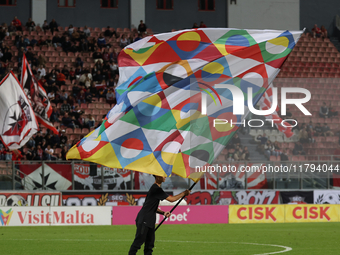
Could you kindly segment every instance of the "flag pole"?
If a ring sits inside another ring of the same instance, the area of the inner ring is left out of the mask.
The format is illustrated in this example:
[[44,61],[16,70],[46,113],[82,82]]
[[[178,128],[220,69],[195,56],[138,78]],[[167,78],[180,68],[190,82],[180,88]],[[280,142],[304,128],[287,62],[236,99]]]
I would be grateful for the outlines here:
[[[178,200],[177,204],[170,210],[170,212],[171,214],[174,210],[181,202],[184,198],[185,196],[182,197],[182,198]],[[156,231],[163,223],[167,218],[168,217],[164,217],[163,219],[158,225],[155,230]],[[189,190],[193,190],[191,189],[196,185],[198,181],[194,183],[193,184],[189,189]]]

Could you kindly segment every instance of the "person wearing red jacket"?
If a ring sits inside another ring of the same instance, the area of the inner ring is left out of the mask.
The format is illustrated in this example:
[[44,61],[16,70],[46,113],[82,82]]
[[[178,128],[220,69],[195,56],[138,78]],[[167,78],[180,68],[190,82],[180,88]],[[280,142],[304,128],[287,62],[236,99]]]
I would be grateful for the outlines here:
[[66,79],[65,75],[64,74],[60,72],[56,72],[56,77],[57,75],[56,80],[57,78],[57,83],[60,87],[60,85],[65,85]]
[[16,17],[18,16],[15,16],[12,22],[12,25],[17,28],[15,29],[18,31],[22,31],[22,26],[21,21]]

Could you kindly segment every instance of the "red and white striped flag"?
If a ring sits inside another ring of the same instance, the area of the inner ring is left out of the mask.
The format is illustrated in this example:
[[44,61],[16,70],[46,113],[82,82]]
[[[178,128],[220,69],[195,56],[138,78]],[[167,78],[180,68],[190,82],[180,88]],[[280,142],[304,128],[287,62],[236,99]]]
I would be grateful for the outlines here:
[[21,85],[25,92],[31,104],[38,121],[40,123],[47,128],[53,131],[53,133],[58,134],[58,131],[53,125],[50,121],[50,116],[52,112],[52,107],[49,100],[46,92],[42,85],[37,82],[34,77],[29,64],[24,54],[22,62],[22,68]]
[[21,87],[19,82],[13,73],[11,72],[0,82],[0,135],[4,145],[11,150],[19,149],[36,133],[39,128],[35,115],[30,103]]

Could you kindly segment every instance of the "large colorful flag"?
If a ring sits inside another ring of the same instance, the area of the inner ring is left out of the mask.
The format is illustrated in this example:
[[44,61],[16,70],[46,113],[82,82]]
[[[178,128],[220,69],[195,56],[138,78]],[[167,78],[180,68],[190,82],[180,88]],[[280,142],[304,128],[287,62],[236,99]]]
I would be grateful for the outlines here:
[[[248,101],[241,96],[250,97],[254,106],[278,73],[281,66],[295,45],[303,31],[245,30],[219,28],[207,28],[172,32],[147,37],[124,48],[118,58],[120,75],[119,85],[116,90],[117,105],[112,108],[101,125],[75,145],[67,154],[67,159],[80,159],[94,162],[111,167],[124,168],[168,177],[172,173],[194,179],[201,174],[196,172],[202,167],[209,166],[229,141],[248,112]],[[244,108],[244,114],[233,114],[233,101]],[[234,99],[230,89],[220,88],[215,84],[231,85],[236,91]],[[229,120],[227,125],[213,125],[217,119]],[[252,89],[252,94],[248,94],[248,88]]]
[[34,114],[34,112],[24,92],[20,86],[19,82],[13,73],[11,72],[0,82],[0,136],[5,146],[11,150],[18,149],[22,147],[38,130],[38,124]]
[[[292,131],[292,125],[286,122],[282,126],[282,118],[279,116],[278,111],[279,110],[278,105],[276,109],[271,115],[266,115],[266,119],[272,121],[280,132],[281,132],[288,138],[292,137],[294,134]],[[259,105],[262,111],[263,110],[267,110],[271,108],[273,103],[273,84],[270,84],[270,85],[259,101]]]
[[22,62],[22,69],[21,84],[34,110],[37,119],[39,123],[40,123],[47,128],[53,131],[53,133],[58,134],[58,130],[54,127],[49,118],[52,112],[52,107],[49,100],[46,92],[42,85],[38,83],[35,79],[25,55],[24,54]]

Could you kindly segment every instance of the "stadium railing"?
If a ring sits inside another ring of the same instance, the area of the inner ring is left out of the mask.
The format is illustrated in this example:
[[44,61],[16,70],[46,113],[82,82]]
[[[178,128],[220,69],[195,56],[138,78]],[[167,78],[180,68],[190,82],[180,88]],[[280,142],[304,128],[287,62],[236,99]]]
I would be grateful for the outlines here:
[[[307,155],[314,158],[312,160],[296,161],[286,161],[282,162],[278,161],[241,161],[235,162],[217,161],[211,164],[212,168],[203,170],[206,173],[197,187],[201,189],[222,190],[241,190],[264,189],[272,190],[281,189],[329,189],[340,186],[340,160],[338,160],[332,155],[313,156]],[[0,161],[0,190],[50,190],[59,189],[44,182],[54,183],[53,182],[68,180],[69,186],[63,186],[63,190],[147,190],[147,186],[144,182],[153,182],[149,175],[122,169],[115,169],[99,165],[94,165],[84,161]],[[187,188],[192,184],[191,180],[182,178],[178,176],[170,176],[165,184],[165,189],[183,189]]]

